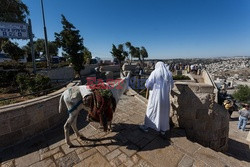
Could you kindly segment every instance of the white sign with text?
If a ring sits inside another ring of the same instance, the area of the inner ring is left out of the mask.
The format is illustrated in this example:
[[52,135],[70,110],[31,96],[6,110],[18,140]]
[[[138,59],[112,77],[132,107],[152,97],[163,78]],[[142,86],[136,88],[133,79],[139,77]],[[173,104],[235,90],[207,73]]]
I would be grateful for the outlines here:
[[4,38],[21,39],[29,39],[28,30],[28,24],[24,23],[14,23],[4,22],[0,22],[0,38]]

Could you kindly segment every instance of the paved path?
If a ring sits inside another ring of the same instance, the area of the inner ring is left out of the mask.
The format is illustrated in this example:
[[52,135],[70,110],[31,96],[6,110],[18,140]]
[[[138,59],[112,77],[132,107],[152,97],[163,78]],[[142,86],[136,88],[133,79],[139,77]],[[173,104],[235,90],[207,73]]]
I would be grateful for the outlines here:
[[[90,166],[103,167],[115,166],[124,167],[154,167],[179,166],[183,167],[190,166],[230,166],[235,167],[246,166],[250,166],[250,154],[246,155],[247,145],[243,141],[245,132],[230,132],[230,136],[243,136],[238,140],[231,140],[230,143],[237,146],[229,148],[229,153],[219,153],[192,142],[186,139],[184,130],[174,129],[171,132],[171,139],[167,140],[162,138],[153,130],[148,133],[142,133],[137,126],[143,122],[146,106],[142,101],[135,97],[131,96],[123,96],[119,104],[113,120],[113,132],[105,133],[98,129],[98,123],[87,123],[83,120],[87,117],[82,113],[78,121],[81,134],[88,138],[87,140],[76,139],[74,135],[71,135],[71,139],[76,146],[73,148],[68,148],[64,142],[63,129],[63,124],[42,134],[20,144],[7,149],[0,153],[1,167],[18,166],[31,166],[35,167],[46,166],[63,166],[67,167],[71,166],[84,167]],[[232,125],[234,128],[235,121]],[[242,149],[237,149],[239,147]]]

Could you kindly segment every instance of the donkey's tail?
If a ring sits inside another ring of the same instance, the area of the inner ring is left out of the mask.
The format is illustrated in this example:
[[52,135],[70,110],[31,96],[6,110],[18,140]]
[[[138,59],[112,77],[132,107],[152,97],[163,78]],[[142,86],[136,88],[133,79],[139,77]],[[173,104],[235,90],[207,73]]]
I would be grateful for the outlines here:
[[59,113],[61,113],[63,100],[64,94],[63,92],[62,94],[59,101]]

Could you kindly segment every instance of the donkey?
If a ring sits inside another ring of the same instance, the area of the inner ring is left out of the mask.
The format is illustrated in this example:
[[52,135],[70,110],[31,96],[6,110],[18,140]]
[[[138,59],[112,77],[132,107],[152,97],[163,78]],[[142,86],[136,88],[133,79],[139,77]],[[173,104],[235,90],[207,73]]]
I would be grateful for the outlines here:
[[[77,118],[80,110],[85,109],[83,110],[87,111],[91,108],[84,103],[83,99],[87,97],[92,94],[94,92],[90,89],[88,83],[87,85],[75,86],[68,89],[63,92],[60,98],[59,105],[59,113],[60,113],[62,109],[62,105],[63,101],[64,101],[68,110],[69,116],[64,126],[65,141],[69,147],[73,146],[69,138],[69,135],[70,125],[78,138],[84,138],[79,132],[76,125],[77,121]],[[130,71],[126,77],[121,77],[121,79],[117,80],[113,86],[108,83],[104,83],[110,89],[114,99],[115,99],[116,105],[123,94],[128,88],[130,75]],[[104,131],[107,131],[107,126],[110,131],[111,129],[111,121],[108,122],[104,120],[101,120],[104,117],[100,117],[100,122],[104,123],[103,124]]]

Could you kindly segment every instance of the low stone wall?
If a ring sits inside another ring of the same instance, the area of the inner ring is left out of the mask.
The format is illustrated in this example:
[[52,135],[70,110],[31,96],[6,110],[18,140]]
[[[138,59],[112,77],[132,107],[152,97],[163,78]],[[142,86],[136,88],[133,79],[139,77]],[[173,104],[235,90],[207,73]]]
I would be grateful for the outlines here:
[[205,85],[206,84],[210,84],[209,85],[213,86],[213,84],[210,78],[208,73],[206,72],[208,71],[202,70],[202,76],[204,80]]
[[135,71],[137,66],[138,65],[132,65],[124,64],[122,68],[123,71]]
[[74,78],[74,71],[72,67],[61,67],[63,68],[58,68],[49,70],[45,70],[37,71],[38,74],[41,74],[49,77],[50,79],[55,80],[70,80]]
[[[62,92],[67,88],[62,88],[62,89],[48,95],[37,98],[23,102],[4,106],[0,107],[0,149],[7,146],[15,144],[21,141],[41,132],[47,130],[52,127],[57,125],[66,119],[67,113],[68,112],[64,112],[59,114],[58,110],[59,104],[59,99]],[[72,86],[76,83],[71,83],[67,86]]]
[[227,149],[227,145],[229,129],[229,118],[228,114],[224,108],[218,104],[214,102],[215,95],[213,86],[205,84],[193,83],[180,82],[176,82],[174,87],[171,93],[171,105],[170,116],[173,123],[178,127],[184,128],[186,132],[187,138],[191,140],[199,143],[203,145],[211,148],[217,151],[224,151]]
[[[49,70],[43,70],[36,72],[39,74],[45,75],[49,77],[50,79],[55,80],[72,80],[75,76],[74,70],[73,67],[60,67],[62,68],[58,68]],[[83,70],[81,70],[81,75],[88,75],[94,72],[94,68],[95,68],[99,65],[93,64],[89,64],[91,65],[85,65],[85,69]]]
[[120,72],[120,66],[118,65],[111,65],[107,66],[102,66],[102,70],[105,71],[119,72]]
[[93,73],[95,68],[99,66],[96,64],[89,64],[91,65],[87,65],[83,66],[86,68],[83,70],[81,70],[81,75],[88,75],[92,73]]
[[204,83],[207,84],[208,84],[214,87],[215,101],[217,104],[218,102],[218,95],[219,91],[217,87],[216,86],[216,85],[213,80],[212,80],[210,75],[206,70],[202,70],[202,76],[204,80]]

